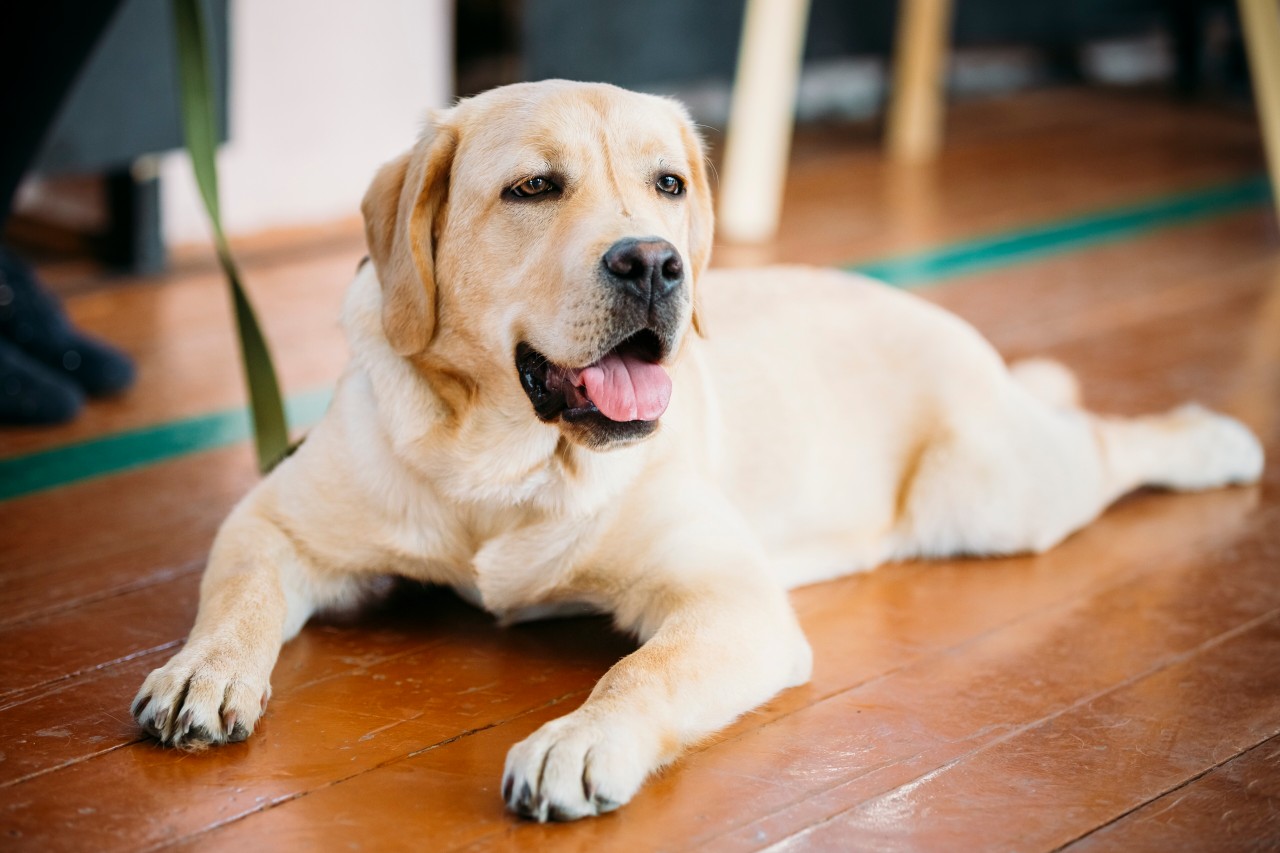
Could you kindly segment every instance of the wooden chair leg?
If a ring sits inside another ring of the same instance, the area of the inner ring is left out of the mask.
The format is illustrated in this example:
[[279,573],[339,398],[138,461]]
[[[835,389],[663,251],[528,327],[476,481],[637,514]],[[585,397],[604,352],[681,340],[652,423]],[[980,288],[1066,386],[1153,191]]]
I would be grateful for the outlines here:
[[889,156],[896,160],[917,162],[933,159],[941,148],[944,99],[943,75],[951,17],[951,0],[900,0],[898,26],[895,45],[891,97],[888,114],[887,145]]
[[718,235],[732,242],[761,242],[771,239],[777,231],[794,120],[796,88],[801,64],[809,0],[748,0],[733,91],[719,194]]
[[1273,202],[1280,218],[1280,4],[1275,0],[1239,0],[1239,6],[1253,84],[1254,94],[1265,148],[1272,187]]

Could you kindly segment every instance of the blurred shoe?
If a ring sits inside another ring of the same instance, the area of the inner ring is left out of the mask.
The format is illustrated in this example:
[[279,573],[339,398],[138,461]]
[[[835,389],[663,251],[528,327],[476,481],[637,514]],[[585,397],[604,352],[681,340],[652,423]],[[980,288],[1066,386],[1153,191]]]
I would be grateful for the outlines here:
[[81,333],[70,324],[56,298],[40,284],[32,269],[6,250],[0,248],[0,339],[7,340],[54,373],[67,377],[91,397],[110,396],[122,392],[134,382],[135,373],[132,362],[125,354],[105,343]]
[[9,341],[0,339],[0,424],[21,425],[50,425],[69,421],[77,415],[83,403],[83,394],[75,383],[55,373],[33,359]]

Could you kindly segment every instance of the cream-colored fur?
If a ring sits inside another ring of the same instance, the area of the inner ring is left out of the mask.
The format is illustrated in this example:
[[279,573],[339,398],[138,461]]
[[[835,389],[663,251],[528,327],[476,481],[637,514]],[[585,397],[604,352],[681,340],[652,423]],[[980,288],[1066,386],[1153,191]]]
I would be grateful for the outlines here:
[[[354,356],[326,416],[301,446],[235,508],[214,542],[195,626],[185,648],[144,682],[133,708],[140,725],[167,744],[195,747],[248,737],[266,705],[278,649],[319,609],[355,602],[374,580],[391,573],[449,585],[504,619],[518,619],[575,603],[607,612],[643,643],[605,675],[584,705],[511,748],[503,794],[512,809],[535,818],[577,819],[629,801],[648,774],[700,738],[810,675],[811,653],[787,600],[787,588],[909,557],[1040,551],[1089,522],[1114,498],[1142,484],[1198,489],[1257,480],[1263,463],[1259,442],[1238,422],[1193,406],[1139,420],[1106,419],[1081,410],[1071,374],[1045,361],[1010,370],[975,330],[937,307],[858,276],[797,267],[709,273],[711,206],[700,145],[681,106],[602,85],[547,82],[500,88],[435,115],[416,148],[378,174],[364,203],[371,255],[350,289],[343,316]],[[685,282],[673,297],[680,333],[666,362],[675,382],[671,405],[653,436],[606,447],[570,424],[539,421],[518,379],[512,355],[523,340],[560,365],[589,364],[611,319],[598,277],[602,253],[622,237],[668,239],[685,262]],[[529,204],[503,195],[528,177],[551,174],[564,185],[559,196]],[[654,188],[659,172],[680,176],[687,192],[673,197]]]

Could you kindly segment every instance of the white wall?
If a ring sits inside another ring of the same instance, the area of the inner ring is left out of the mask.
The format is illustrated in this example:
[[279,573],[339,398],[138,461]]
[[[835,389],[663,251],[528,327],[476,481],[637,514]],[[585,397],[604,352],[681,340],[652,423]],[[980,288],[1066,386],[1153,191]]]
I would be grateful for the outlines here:
[[[230,139],[218,156],[223,224],[231,235],[357,217],[359,201],[378,166],[410,146],[430,109],[446,105],[452,93],[452,3],[446,0],[237,0],[231,6]],[[185,152],[167,154],[161,162],[163,233],[169,245],[207,240],[209,232]]]

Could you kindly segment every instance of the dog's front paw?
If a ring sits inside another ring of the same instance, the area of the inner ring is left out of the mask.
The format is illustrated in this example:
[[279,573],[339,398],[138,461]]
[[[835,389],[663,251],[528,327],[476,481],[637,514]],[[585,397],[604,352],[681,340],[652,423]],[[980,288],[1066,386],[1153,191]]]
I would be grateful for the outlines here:
[[656,763],[656,753],[642,733],[643,723],[636,721],[602,720],[580,711],[550,722],[510,750],[506,761],[503,784],[503,796],[507,806],[518,814],[544,822],[548,819],[562,821],[602,814],[614,810],[631,799]]
[[165,665],[153,671],[144,682],[131,707],[132,714],[142,728],[165,745],[190,749],[245,740],[251,734],[267,703],[270,693],[268,677],[254,673],[255,667],[242,660],[224,644],[198,643],[188,646]]

